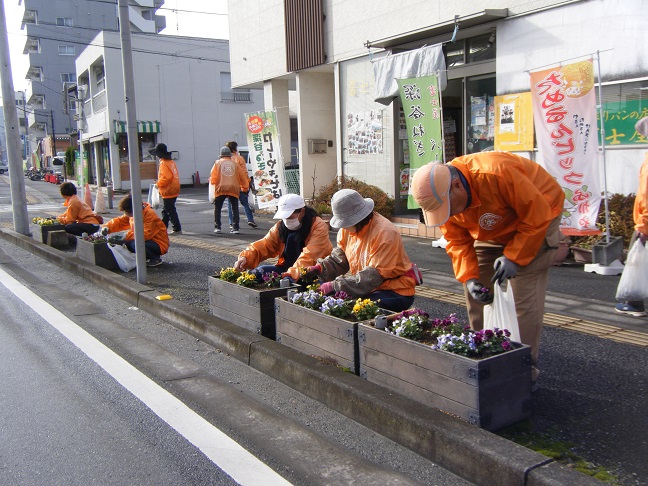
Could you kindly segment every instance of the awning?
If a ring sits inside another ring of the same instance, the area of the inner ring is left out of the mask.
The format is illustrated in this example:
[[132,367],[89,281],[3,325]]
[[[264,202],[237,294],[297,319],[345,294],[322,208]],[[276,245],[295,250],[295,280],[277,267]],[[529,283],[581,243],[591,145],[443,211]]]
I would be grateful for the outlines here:
[[[159,133],[161,130],[160,121],[138,121],[137,124],[138,129],[138,133]],[[117,135],[121,133],[126,133],[126,122],[118,120],[113,120],[113,127],[114,129],[113,134],[113,138],[116,144],[117,142]]]

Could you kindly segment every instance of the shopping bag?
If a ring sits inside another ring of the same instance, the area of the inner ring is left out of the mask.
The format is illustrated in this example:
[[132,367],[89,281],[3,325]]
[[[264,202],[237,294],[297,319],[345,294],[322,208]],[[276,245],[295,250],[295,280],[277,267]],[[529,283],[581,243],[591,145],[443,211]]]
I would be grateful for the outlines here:
[[494,330],[495,328],[502,329],[506,329],[510,331],[510,339],[515,342],[521,342],[513,292],[510,282],[505,283],[506,288],[502,285],[494,284],[494,299],[491,304],[484,306],[484,319],[483,330],[487,329]]
[[616,299],[622,301],[641,301],[648,298],[648,245],[643,245],[638,238],[630,250],[628,254],[622,274],[617,288]]
[[215,186],[210,181],[208,191],[208,201],[213,204],[215,199]]
[[255,196],[252,192],[251,189],[248,193],[247,198],[248,196],[248,203],[251,210],[255,210],[256,209],[256,205]]
[[128,272],[136,268],[136,258],[135,254],[130,252],[125,246],[121,245],[116,245],[108,244],[108,248],[110,249],[113,254],[116,261],[120,269],[124,272]]
[[148,195],[147,202],[151,207],[155,209],[159,208],[160,204],[160,197],[158,188],[156,184],[149,184],[149,191]]

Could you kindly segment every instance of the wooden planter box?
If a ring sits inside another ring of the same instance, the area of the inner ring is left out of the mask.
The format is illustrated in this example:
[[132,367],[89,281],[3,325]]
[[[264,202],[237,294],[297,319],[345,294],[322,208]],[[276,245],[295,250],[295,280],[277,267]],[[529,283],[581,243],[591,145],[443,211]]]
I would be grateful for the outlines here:
[[339,366],[346,367],[358,375],[359,366],[357,348],[357,335],[358,323],[352,322],[300,306],[283,298],[275,300],[275,307],[277,336],[276,341],[305,354],[336,361]]
[[444,351],[434,350],[429,346],[407,339],[395,336],[371,326],[360,324],[358,330],[360,376],[366,379],[403,395],[461,418],[480,427],[494,431],[528,418],[531,414],[531,370],[530,347],[515,342],[516,349],[484,359],[477,360]]
[[50,225],[46,225],[32,224],[32,232],[33,238],[39,242],[47,244],[47,234],[51,231],[64,230],[64,225],[58,224]]
[[571,246],[570,248],[572,252],[575,262],[580,263],[592,263],[592,249],[587,249],[580,247],[575,246]]
[[107,243],[94,243],[86,241],[81,238],[77,238],[76,255],[82,260],[107,269],[110,270],[115,270],[119,269],[118,265],[111,250],[109,248]]
[[286,288],[263,289],[263,290],[247,288],[234,283],[230,283],[214,277],[208,277],[209,306],[212,314],[225,320],[274,340],[276,336],[276,331],[274,305],[275,298],[285,296],[288,290],[300,288],[296,285]]

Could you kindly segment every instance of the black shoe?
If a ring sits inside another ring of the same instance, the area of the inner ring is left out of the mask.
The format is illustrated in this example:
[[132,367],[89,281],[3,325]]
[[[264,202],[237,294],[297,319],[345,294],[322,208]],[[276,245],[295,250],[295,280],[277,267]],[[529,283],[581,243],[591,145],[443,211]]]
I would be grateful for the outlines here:
[[161,265],[162,265],[163,262],[161,258],[157,258],[153,259],[150,259],[146,261],[146,266],[149,267],[155,267]]
[[248,223],[247,224],[251,227],[256,228],[259,226],[253,221],[248,221]]

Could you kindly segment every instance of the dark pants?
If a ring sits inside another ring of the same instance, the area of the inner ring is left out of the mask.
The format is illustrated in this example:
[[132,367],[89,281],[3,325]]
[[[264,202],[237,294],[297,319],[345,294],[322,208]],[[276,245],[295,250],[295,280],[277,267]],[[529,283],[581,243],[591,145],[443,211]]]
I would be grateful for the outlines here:
[[[153,259],[157,259],[161,257],[161,250],[159,244],[152,240],[145,240],[145,251],[147,260]],[[135,240],[125,240],[124,244],[130,252],[135,253]]]
[[64,228],[67,233],[77,236],[82,236],[84,232],[89,235],[93,234],[99,231],[100,225],[96,225],[88,223],[72,223],[64,225]]
[[239,219],[238,202],[238,198],[233,196],[223,195],[218,195],[214,200],[214,214],[215,228],[220,229],[221,227],[221,213],[223,204],[226,198],[228,199],[230,205],[233,209],[233,230],[239,230]]
[[[241,206],[243,206],[248,222],[254,222],[254,218],[253,213],[249,205],[248,192],[240,192],[239,199]],[[232,209],[232,205],[228,203],[228,210],[229,224],[232,224],[233,214]]]
[[171,198],[163,198],[162,220],[167,229],[170,221],[172,225],[173,231],[181,231],[181,226],[175,205],[177,197]]
[[414,301],[414,296],[404,296],[392,291],[382,290],[373,292],[365,297],[373,301],[379,301],[378,307],[396,312],[400,312],[410,308]]

